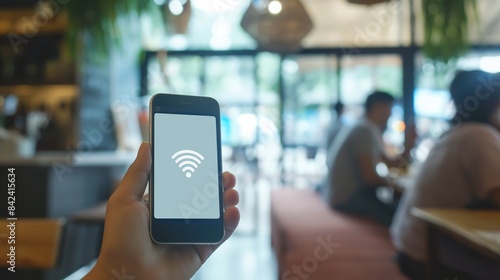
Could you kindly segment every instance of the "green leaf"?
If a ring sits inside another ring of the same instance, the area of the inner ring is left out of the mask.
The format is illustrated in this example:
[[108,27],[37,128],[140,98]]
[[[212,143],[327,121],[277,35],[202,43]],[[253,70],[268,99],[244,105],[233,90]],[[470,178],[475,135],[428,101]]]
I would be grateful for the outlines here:
[[[139,15],[157,7],[152,0],[74,0],[69,2],[64,6],[68,17],[68,28],[66,34],[66,44],[69,49],[69,53],[74,57],[79,35],[87,31],[92,38],[98,51],[103,55],[107,55],[112,46],[120,46],[121,39],[124,34],[122,34],[122,29],[127,30],[127,27],[119,26],[118,21],[120,18],[135,14]],[[128,24],[134,24],[129,22]]]
[[423,52],[426,56],[434,61],[446,64],[455,60],[462,55],[468,50],[470,45],[469,38],[470,24],[479,24],[479,17],[477,7],[477,0],[422,0],[424,40]]

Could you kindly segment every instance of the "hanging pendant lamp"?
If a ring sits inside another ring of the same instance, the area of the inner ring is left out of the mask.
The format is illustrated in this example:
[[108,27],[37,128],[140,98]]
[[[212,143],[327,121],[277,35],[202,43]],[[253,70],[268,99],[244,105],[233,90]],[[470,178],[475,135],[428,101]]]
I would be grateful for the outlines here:
[[302,39],[310,32],[313,27],[313,23],[307,12],[302,4],[299,0],[275,0],[271,1],[264,1],[265,5],[252,3],[243,16],[241,25],[246,32],[258,42],[259,49],[267,51],[282,52],[294,52],[300,49]]

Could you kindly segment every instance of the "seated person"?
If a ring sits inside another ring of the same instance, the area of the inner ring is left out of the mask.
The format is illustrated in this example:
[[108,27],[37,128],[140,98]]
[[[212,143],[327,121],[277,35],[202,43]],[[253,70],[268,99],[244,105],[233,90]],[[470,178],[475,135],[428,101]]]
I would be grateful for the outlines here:
[[[439,139],[418,173],[413,185],[404,195],[391,228],[393,242],[399,253],[398,260],[401,270],[413,279],[424,279],[426,254],[426,227],[424,222],[412,216],[410,210],[415,207],[464,208],[470,207],[499,205],[493,198],[500,195],[500,108],[500,76],[486,73],[481,71],[458,72],[449,89],[457,111],[451,130]],[[472,264],[479,261],[459,258],[460,263],[446,264],[443,255],[443,263],[449,267],[471,268],[476,272],[483,272],[487,275],[486,279],[500,279],[500,275],[493,277],[491,266],[480,267]],[[442,251],[447,255],[451,255],[455,258],[460,254],[450,248]],[[470,276],[472,272],[459,269]],[[442,276],[453,280],[456,276],[452,276]],[[481,279],[481,276],[473,275],[474,279]],[[496,273],[500,271],[497,266]],[[445,274],[447,269],[443,269]]]
[[368,217],[373,219],[386,226],[391,224],[395,208],[382,202],[377,198],[376,189],[381,186],[392,185],[386,179],[379,176],[376,171],[376,166],[379,162],[383,162],[390,167],[400,166],[406,163],[409,156],[409,151],[413,145],[415,136],[411,134],[406,143],[408,144],[401,158],[397,159],[391,159],[385,155],[382,134],[386,128],[392,109],[394,98],[388,93],[377,91],[368,96],[365,105],[365,117],[352,127],[343,129],[334,141],[328,152],[328,187],[326,197],[331,207],[338,210]]

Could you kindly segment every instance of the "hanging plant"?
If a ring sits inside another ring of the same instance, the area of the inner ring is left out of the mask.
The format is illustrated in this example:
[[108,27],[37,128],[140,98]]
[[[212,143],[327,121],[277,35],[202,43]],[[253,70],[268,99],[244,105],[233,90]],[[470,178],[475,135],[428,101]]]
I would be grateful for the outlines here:
[[470,46],[469,39],[469,34],[470,28],[473,23],[477,24],[479,20],[477,9],[477,0],[422,0],[422,5],[424,28],[424,44],[423,49],[425,56],[435,61],[440,62],[447,63],[456,59],[466,53]]
[[67,41],[70,52],[74,54],[75,50],[76,44],[80,39],[80,34],[86,30],[94,42],[98,52],[103,54],[107,54],[113,45],[118,46],[121,36],[123,36],[122,31],[118,25],[118,18],[134,14],[139,15],[152,7],[153,1],[145,0],[76,0],[70,1],[65,5],[66,9],[68,21],[67,37]]

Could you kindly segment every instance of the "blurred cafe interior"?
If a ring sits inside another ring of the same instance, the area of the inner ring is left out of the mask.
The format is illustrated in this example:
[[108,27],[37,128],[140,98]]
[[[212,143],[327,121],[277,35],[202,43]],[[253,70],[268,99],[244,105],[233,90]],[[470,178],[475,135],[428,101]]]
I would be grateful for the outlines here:
[[[82,279],[95,266],[102,245],[107,202],[135,158],[141,142],[149,140],[149,101],[156,92],[215,97],[220,106],[223,169],[236,175],[241,217],[237,230],[190,279],[294,279],[500,279],[500,164],[500,92],[500,0],[59,0],[0,0],[0,177],[1,187],[0,279]],[[9,272],[9,219],[16,216],[16,273]],[[146,279],[139,276],[124,277],[127,267],[116,267],[107,279]],[[391,213],[388,223],[379,221],[378,211]],[[330,144],[330,134],[335,125],[336,134]],[[341,201],[340,192],[351,198]]]

